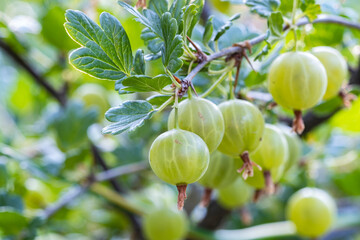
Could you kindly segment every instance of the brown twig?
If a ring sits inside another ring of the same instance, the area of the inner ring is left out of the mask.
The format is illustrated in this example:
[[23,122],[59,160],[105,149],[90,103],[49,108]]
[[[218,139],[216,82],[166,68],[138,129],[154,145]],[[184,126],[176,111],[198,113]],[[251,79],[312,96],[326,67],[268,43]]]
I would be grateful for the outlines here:
[[52,87],[43,76],[38,73],[31,65],[18,54],[13,49],[12,47],[5,42],[0,38],[0,48],[4,50],[11,58],[28,72],[33,78],[36,82],[38,84],[42,87],[64,107],[66,104],[66,96],[64,91],[59,91]]

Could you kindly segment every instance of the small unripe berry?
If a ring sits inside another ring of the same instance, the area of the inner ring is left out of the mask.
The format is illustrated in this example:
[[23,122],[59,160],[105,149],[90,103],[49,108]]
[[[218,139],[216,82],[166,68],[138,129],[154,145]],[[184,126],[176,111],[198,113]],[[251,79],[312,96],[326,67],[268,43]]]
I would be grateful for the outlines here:
[[327,78],[328,82],[326,91],[323,97],[324,100],[330,99],[338,94],[340,90],[342,85],[346,78],[348,69],[347,70],[347,65],[346,61],[339,51],[333,48],[325,46],[316,47],[311,50],[311,52],[314,56],[318,58],[325,68],[327,74]]
[[143,225],[145,234],[148,240],[177,240],[182,239],[185,237],[188,230],[188,221],[186,216],[183,211],[178,211],[168,208],[160,208],[162,209],[157,209],[144,216],[144,223]]
[[331,227],[336,217],[336,204],[332,197],[327,193],[321,189],[313,188],[304,188],[295,193],[289,200],[287,208],[287,213],[288,219],[292,221],[295,225],[298,233],[303,236],[314,238],[318,237],[326,233]]
[[[179,118],[178,120],[179,128],[192,132],[200,136],[204,140],[208,147],[210,153],[216,150],[222,140],[224,133],[224,121],[222,115],[220,111],[216,105],[210,101],[206,99],[198,97],[192,97],[191,99],[187,99],[181,102],[178,107]],[[168,121],[168,128],[172,130],[175,126],[175,111],[173,110],[170,115]]]
[[233,183],[225,187],[218,190],[218,200],[221,205],[226,208],[230,209],[243,206],[244,205],[249,201],[252,193],[252,189],[246,184],[242,178],[238,177]]
[[178,205],[179,209],[182,209],[184,201],[186,197],[186,192],[185,194],[187,184],[195,182],[201,178],[207,169],[209,164],[209,157],[210,155],[206,144],[199,136],[191,132],[179,129],[173,129],[162,134],[155,139],[150,148],[149,157],[150,165],[155,174],[161,179],[166,182],[177,186],[179,191]]

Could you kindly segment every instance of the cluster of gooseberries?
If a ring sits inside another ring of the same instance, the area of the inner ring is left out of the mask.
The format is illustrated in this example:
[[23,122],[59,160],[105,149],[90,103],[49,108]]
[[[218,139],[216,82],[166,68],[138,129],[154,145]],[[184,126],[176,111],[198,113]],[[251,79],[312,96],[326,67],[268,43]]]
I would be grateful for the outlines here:
[[[273,194],[275,190],[275,184],[296,164],[301,152],[298,137],[294,134],[284,131],[276,125],[266,124],[261,112],[255,105],[248,101],[236,99],[229,100],[217,105],[206,99],[199,97],[191,96],[175,107],[170,114],[168,121],[168,131],[157,137],[151,146],[149,156],[150,165],[157,176],[164,181],[177,186],[179,192],[178,197],[178,210],[183,209],[187,185],[196,182],[205,187],[205,194],[201,204],[205,206],[210,202],[212,189],[217,189],[217,197],[220,204],[226,208],[240,207],[246,203],[255,189],[254,197],[255,201],[261,194]],[[327,47],[317,47],[308,52],[290,52],[280,55],[271,65],[268,78],[269,91],[276,102],[281,106],[294,111],[295,117],[292,130],[299,134],[305,129],[301,117],[301,112],[314,106],[321,101],[334,97],[339,91],[346,76],[346,63],[342,56],[334,49]],[[329,228],[334,217],[335,205],[331,197],[321,190],[313,188],[306,188],[296,193],[289,201],[288,212],[289,219],[294,222],[299,233],[306,236],[315,237],[321,235]],[[146,228],[146,222],[150,223],[161,217],[166,216],[172,217],[173,221],[167,220],[176,225],[187,225],[182,222],[182,214],[171,211],[165,212],[154,212],[145,223],[145,231],[151,236],[155,228]],[[323,216],[327,216],[326,221],[320,221]],[[163,239],[160,235],[155,239]]]

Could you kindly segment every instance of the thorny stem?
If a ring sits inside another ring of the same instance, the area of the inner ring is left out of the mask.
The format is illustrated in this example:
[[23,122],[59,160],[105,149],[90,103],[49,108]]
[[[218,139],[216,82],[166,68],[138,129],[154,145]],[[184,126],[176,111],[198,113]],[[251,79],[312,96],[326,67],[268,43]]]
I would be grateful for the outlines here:
[[201,201],[200,204],[201,206],[206,207],[208,206],[211,200],[211,198],[213,190],[212,188],[207,188],[207,186],[204,190],[203,196]]
[[206,60],[207,59],[207,55],[199,48],[198,47],[187,35],[186,37],[187,39],[190,43],[195,49],[197,52],[196,56],[197,62],[201,62]]
[[181,88],[181,84],[176,80],[170,71],[166,68],[165,69],[165,70],[168,75],[171,79],[173,84],[178,88]]
[[275,186],[272,179],[271,174],[272,173],[268,170],[266,170],[262,173],[264,174],[265,182],[265,190],[266,194],[270,195],[274,194],[275,190]]
[[302,117],[302,113],[301,110],[294,110],[295,119],[294,117],[293,123],[292,130],[298,134],[300,135],[300,134],[304,131],[305,127]]
[[177,185],[178,193],[178,200],[177,204],[178,210],[182,210],[184,206],[185,199],[187,198],[186,191],[187,185],[185,184],[181,184],[183,185]]
[[[210,62],[214,60],[222,57],[227,56],[240,52],[243,48],[239,46],[233,46],[228,48],[223,49],[220,51],[216,50],[216,52],[210,55],[208,55],[206,60],[198,64],[188,75],[184,80],[191,81],[195,76],[199,72]],[[318,18],[313,21],[312,24],[321,23],[332,23],[341,25],[360,30],[360,24],[351,22],[344,18],[336,16],[323,15],[319,15]],[[263,42],[266,38],[266,34],[263,34],[249,40],[249,45],[253,46]],[[309,20],[306,18],[302,18],[297,21],[296,26],[301,26],[309,24]]]
[[256,166],[261,172],[262,168],[260,166],[250,160],[249,156],[249,152],[248,151],[244,151],[240,156],[243,162],[243,166],[239,169],[237,171],[238,173],[242,173],[242,176],[245,181],[248,177],[253,177],[254,172],[253,171],[253,166]]

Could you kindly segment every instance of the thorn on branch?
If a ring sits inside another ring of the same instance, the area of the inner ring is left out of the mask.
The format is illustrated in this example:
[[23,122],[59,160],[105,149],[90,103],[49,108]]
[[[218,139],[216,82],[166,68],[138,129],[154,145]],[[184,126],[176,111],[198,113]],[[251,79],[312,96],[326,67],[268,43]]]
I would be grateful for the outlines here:
[[138,0],[136,4],[136,8],[139,9],[140,8],[144,8],[142,9],[146,8],[146,0]]
[[234,47],[239,47],[241,48],[240,51],[231,55],[226,58],[226,61],[233,59],[235,60],[236,74],[234,84],[234,93],[236,96],[236,87],[238,83],[238,80],[241,66],[242,60],[244,57],[254,72],[256,72],[246,52],[246,48],[248,50],[251,55],[252,51],[252,47],[249,41],[246,41],[244,42],[233,44]]
[[193,41],[187,36],[186,36],[191,45],[195,48],[196,52],[197,61],[195,62],[200,63],[207,60],[207,56]]
[[[180,83],[181,87],[178,91],[177,94],[179,98],[182,98],[187,92],[189,88],[190,86],[196,96],[198,96],[197,92],[196,91],[192,82],[187,80],[181,80],[177,77],[174,75],[173,74],[174,79],[179,83]],[[175,87],[174,84],[171,86]]]
[[338,95],[339,95],[339,96],[342,100],[344,107],[348,108],[351,107],[351,103],[355,100],[356,100],[357,96],[353,94],[346,92],[346,90],[345,89],[341,89]]

